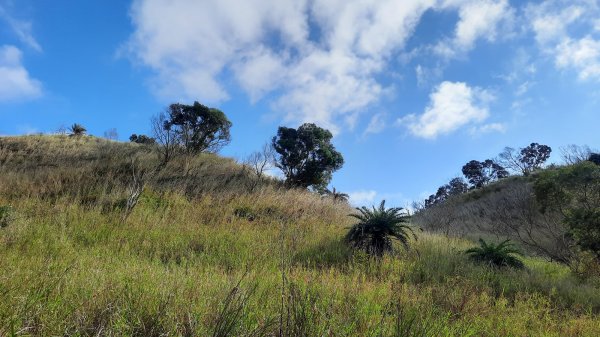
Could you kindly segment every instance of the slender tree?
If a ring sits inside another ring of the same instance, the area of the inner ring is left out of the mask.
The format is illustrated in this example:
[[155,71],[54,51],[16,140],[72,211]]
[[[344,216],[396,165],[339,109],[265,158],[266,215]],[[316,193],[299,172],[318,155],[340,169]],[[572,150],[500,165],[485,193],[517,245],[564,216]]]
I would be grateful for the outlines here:
[[178,148],[175,132],[168,123],[167,112],[161,112],[151,118],[151,127],[154,140],[155,139],[159,146],[157,147],[160,158],[163,165],[167,163],[176,155]]

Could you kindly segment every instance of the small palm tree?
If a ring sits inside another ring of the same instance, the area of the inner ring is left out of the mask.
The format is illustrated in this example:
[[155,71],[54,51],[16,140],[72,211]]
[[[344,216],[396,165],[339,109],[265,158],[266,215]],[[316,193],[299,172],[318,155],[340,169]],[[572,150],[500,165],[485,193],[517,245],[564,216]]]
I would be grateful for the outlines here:
[[406,211],[402,208],[385,208],[385,200],[383,200],[378,208],[372,207],[372,210],[366,207],[356,208],[360,214],[349,214],[360,221],[351,227],[345,238],[347,243],[356,248],[361,249],[371,255],[380,257],[386,252],[393,250],[392,240],[396,238],[407,250],[409,245],[409,233],[416,239],[415,234],[410,226],[406,225],[409,221],[410,217]]
[[349,195],[345,193],[343,193],[339,191],[334,187],[331,191],[326,189],[325,194],[328,196],[332,198],[334,202],[347,202],[349,198]]
[[506,240],[496,245],[492,243],[488,243],[479,238],[480,246],[471,248],[464,252],[473,260],[480,263],[485,263],[497,267],[511,267],[519,269],[523,268],[524,266],[523,262],[514,255],[522,255],[522,253],[514,247],[510,240]]
[[87,130],[86,129],[85,127],[80,124],[76,123],[75,123],[70,127],[71,135],[72,136],[81,136],[85,134]]

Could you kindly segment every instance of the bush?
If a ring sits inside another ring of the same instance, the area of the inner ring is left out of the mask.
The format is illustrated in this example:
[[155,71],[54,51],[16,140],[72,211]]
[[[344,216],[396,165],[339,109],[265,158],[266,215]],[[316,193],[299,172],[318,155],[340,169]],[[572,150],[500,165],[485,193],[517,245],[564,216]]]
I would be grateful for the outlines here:
[[566,239],[573,240],[581,250],[591,252],[600,260],[600,167],[590,162],[583,162],[578,164],[542,172],[537,179],[534,186],[536,198],[542,207],[542,211],[553,210],[559,210],[564,217],[563,222],[568,228]]
[[70,127],[71,135],[72,136],[80,136],[84,135],[87,131],[87,130],[83,125],[76,123],[75,123]]
[[156,139],[142,134],[143,135],[132,134],[129,138],[130,141],[135,143],[148,145],[152,145],[156,144]]
[[513,255],[522,255],[510,242],[510,240],[506,240],[496,245],[492,243],[488,244],[483,239],[479,239],[480,247],[474,247],[465,251],[465,254],[469,255],[469,258],[476,262],[488,264],[495,267],[511,267],[519,269],[523,268],[524,266],[523,262]]
[[398,240],[404,247],[408,249],[409,233],[416,239],[411,227],[405,224],[409,221],[409,216],[404,212],[403,208],[385,208],[385,200],[383,200],[378,209],[373,206],[372,211],[366,207],[356,208],[361,214],[349,214],[360,222],[351,227],[346,236],[346,241],[354,248],[362,249],[369,254],[379,257],[393,249],[392,243],[392,239]]

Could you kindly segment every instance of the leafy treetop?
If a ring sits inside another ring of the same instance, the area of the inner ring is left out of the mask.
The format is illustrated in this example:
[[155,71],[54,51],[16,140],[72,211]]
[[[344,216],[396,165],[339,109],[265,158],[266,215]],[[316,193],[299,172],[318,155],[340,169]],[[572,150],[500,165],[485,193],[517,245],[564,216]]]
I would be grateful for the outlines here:
[[480,163],[478,160],[472,160],[463,166],[462,171],[465,176],[474,188],[480,188],[496,180],[508,177],[509,173],[503,167],[492,160],[488,159]]
[[335,148],[331,142],[332,136],[331,132],[325,129],[319,127],[311,123],[305,123],[297,129],[284,127],[279,127],[277,134],[272,140],[273,147],[277,153],[276,166],[284,172],[288,186],[301,187],[313,187],[317,189],[324,189],[330,180],[333,172],[341,168],[344,162],[342,155]]
[[164,130],[171,131],[175,134],[177,143],[185,150],[187,154],[195,154],[203,152],[216,152],[226,145],[230,142],[230,129],[232,124],[221,110],[205,106],[195,101],[193,105],[175,104],[171,104],[167,111],[168,115],[163,125]]

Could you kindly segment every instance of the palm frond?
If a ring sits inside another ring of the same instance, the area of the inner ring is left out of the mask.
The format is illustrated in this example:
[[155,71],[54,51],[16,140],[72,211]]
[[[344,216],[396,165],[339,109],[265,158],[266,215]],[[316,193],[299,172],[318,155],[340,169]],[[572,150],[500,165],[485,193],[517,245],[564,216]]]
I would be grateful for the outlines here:
[[409,247],[409,241],[412,236],[416,241],[416,235],[410,226],[405,223],[409,222],[410,217],[405,213],[403,208],[396,207],[387,209],[385,207],[385,200],[383,200],[378,207],[372,206],[371,210],[365,206],[355,208],[358,212],[349,215],[360,221],[352,226],[346,236],[346,241],[355,248],[360,248],[373,255],[380,256],[385,252],[393,250],[392,239],[399,241],[407,250]]
[[506,240],[496,245],[492,243],[487,243],[484,239],[479,239],[480,245],[479,247],[473,247],[463,251],[474,261],[484,263],[497,267],[511,267],[519,269],[524,267],[523,262],[513,255],[523,255],[520,251],[514,247],[510,240]]

